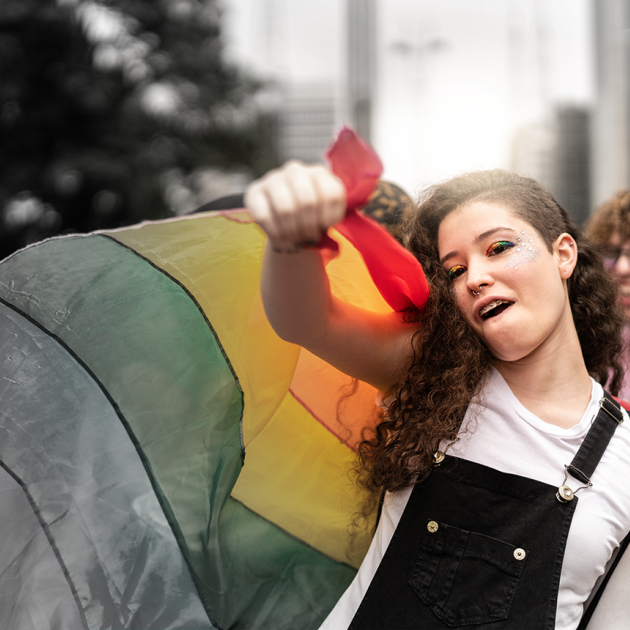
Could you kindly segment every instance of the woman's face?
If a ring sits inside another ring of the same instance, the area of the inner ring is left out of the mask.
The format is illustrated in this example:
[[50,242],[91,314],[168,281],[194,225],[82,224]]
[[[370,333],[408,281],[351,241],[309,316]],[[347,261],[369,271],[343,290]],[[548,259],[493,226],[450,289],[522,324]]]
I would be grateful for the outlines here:
[[607,245],[604,249],[604,260],[606,268],[609,270],[619,285],[620,291],[620,300],[624,310],[626,320],[630,321],[630,241],[623,242],[618,233],[614,233],[610,238]]
[[457,302],[465,318],[498,359],[505,361],[515,361],[545,352],[560,350],[575,332],[565,281],[572,273],[577,257],[572,237],[566,234],[558,238],[551,253],[534,228],[500,203],[472,202],[450,213],[441,223],[438,234],[438,248],[443,267],[449,275]]

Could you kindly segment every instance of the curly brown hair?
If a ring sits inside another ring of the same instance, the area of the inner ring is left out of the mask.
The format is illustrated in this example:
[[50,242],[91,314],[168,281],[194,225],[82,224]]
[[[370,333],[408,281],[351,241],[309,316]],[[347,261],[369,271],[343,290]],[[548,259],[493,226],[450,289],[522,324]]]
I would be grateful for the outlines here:
[[619,234],[622,243],[630,240],[630,191],[626,190],[622,190],[599,206],[590,218],[585,228],[585,233],[592,242],[599,245],[606,244],[615,233]]
[[423,312],[408,313],[408,320],[418,322],[418,330],[412,341],[413,352],[404,381],[396,388],[387,412],[371,437],[364,439],[359,448],[360,464],[363,470],[363,483],[372,491],[399,490],[425,478],[432,468],[435,452],[443,439],[454,439],[470,402],[494,360],[490,351],[474,332],[457,307],[447,275],[439,261],[437,240],[440,223],[451,212],[475,200],[506,205],[535,229],[550,251],[559,235],[566,232],[572,236],[578,248],[578,261],[567,286],[571,307],[587,370],[614,394],[618,393],[622,377],[620,360],[623,313],[618,304],[616,286],[604,269],[601,258],[594,246],[584,237],[566,212],[545,189],[534,180],[501,170],[490,170],[463,175],[429,189],[406,227],[405,243],[422,264],[430,286],[430,298]]

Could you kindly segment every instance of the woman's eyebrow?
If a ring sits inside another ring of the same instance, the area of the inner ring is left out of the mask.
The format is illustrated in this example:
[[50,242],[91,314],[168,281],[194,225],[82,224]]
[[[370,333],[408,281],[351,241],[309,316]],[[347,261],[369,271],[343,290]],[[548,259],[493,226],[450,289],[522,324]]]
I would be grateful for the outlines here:
[[[478,243],[484,240],[488,237],[497,232],[502,231],[516,232],[514,229],[502,226],[485,231],[476,237],[474,242]],[[455,251],[450,252],[440,259],[440,264],[442,264],[452,257],[458,254],[457,250],[453,250]]]

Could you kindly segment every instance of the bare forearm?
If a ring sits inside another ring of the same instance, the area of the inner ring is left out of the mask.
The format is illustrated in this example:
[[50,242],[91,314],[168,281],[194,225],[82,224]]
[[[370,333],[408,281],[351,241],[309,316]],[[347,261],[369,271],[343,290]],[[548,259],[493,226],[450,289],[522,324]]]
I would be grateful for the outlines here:
[[269,242],[265,252],[261,286],[267,317],[280,337],[304,347],[347,374],[365,381],[384,391],[388,390],[400,377],[410,351],[410,339],[416,327],[403,323],[400,315],[394,312],[387,314],[369,312],[342,301],[332,295],[322,259],[318,251],[307,250],[294,254],[275,253]]
[[321,255],[317,250],[300,249],[298,253],[277,253],[271,243],[266,243],[261,280],[261,288],[266,314],[276,333],[285,340],[308,347],[325,333],[327,319],[330,313],[331,301],[330,287]]

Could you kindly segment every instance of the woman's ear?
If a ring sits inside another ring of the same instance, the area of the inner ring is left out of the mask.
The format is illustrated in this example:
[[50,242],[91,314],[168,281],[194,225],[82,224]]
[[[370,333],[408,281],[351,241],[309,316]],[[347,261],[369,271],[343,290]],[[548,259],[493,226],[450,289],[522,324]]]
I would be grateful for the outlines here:
[[561,278],[567,280],[572,274],[577,262],[578,253],[575,241],[571,235],[567,233],[563,233],[558,237],[553,246],[554,252],[558,260],[558,266]]

